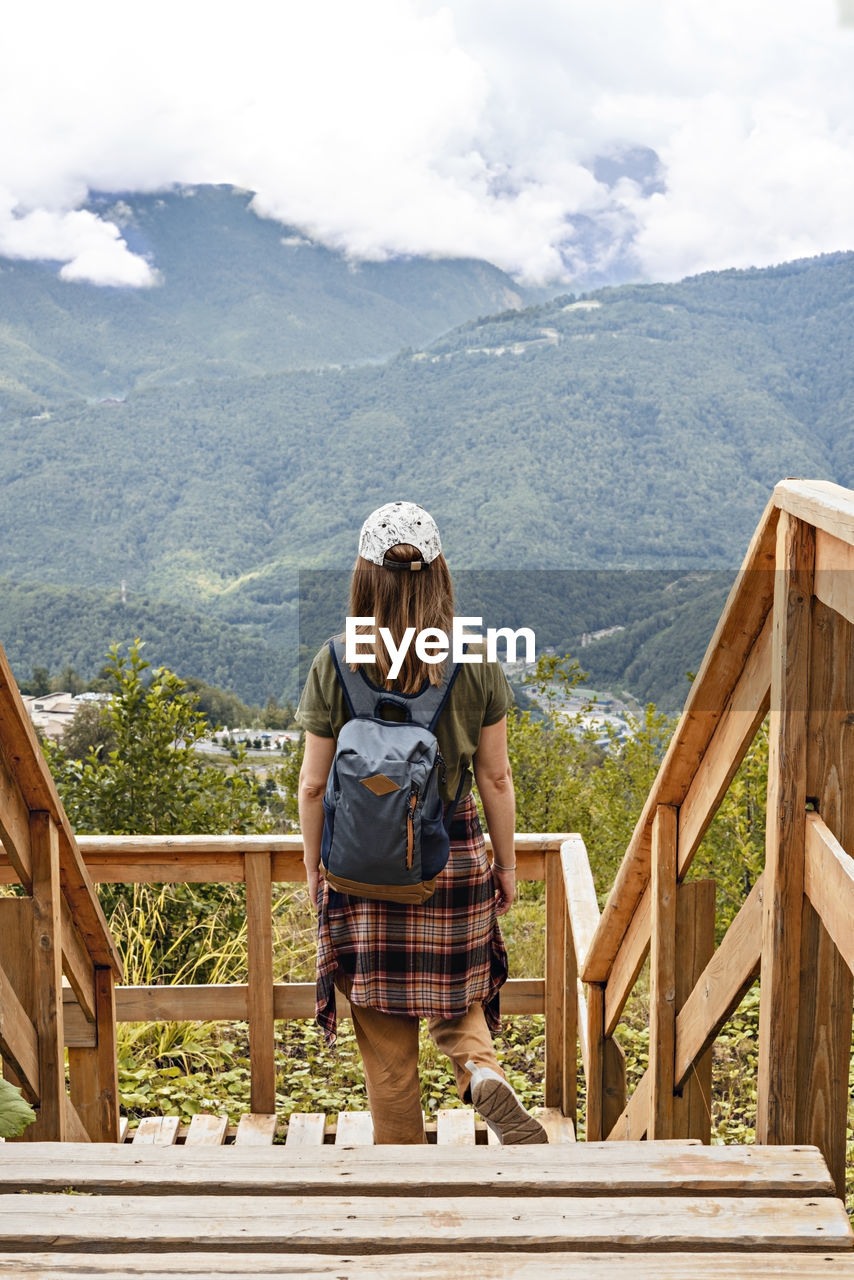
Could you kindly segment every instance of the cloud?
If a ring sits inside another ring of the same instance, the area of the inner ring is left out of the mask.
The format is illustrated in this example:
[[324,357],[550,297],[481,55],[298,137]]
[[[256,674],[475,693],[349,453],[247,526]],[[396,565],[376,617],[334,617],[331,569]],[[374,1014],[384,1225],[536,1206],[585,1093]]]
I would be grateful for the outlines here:
[[[530,279],[591,280],[621,270],[657,278],[850,247],[852,234],[846,224],[854,180],[854,30],[840,25],[836,0],[750,0],[510,0],[316,0],[311,6],[270,0],[149,2],[143,14],[99,0],[26,6],[20,1],[4,21],[5,46],[16,50],[0,84],[0,111],[17,125],[0,135],[0,253],[61,260],[63,277],[130,286],[153,283],[152,266],[128,250],[119,227],[83,209],[89,191],[151,191],[169,185],[226,182],[255,191],[255,211],[361,259],[420,254],[482,257]],[[629,154],[658,156],[661,170],[654,181],[619,163]]]

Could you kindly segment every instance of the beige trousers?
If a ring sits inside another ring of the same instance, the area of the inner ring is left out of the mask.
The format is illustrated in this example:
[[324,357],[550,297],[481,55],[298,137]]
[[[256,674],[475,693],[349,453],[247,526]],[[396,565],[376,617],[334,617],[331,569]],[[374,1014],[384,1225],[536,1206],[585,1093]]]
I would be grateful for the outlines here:
[[[351,1005],[356,1037],[363,1063],[376,1144],[421,1144],[426,1142],[418,1073],[419,1017],[390,1014],[363,1006]],[[431,1018],[427,1020],[428,1031],[438,1048],[451,1059],[460,1098],[466,1101],[470,1075],[464,1064],[470,1060],[480,1066],[490,1067],[504,1077],[495,1055],[492,1039],[481,1004],[475,1002],[463,1017],[456,1019]]]

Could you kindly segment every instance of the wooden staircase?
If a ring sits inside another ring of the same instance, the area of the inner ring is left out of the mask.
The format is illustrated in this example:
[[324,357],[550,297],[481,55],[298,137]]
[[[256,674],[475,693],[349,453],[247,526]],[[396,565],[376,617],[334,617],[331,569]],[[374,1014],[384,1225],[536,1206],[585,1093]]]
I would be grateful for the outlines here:
[[24,1280],[124,1280],[128,1277],[196,1277],[321,1276],[361,1280],[381,1275],[436,1280],[470,1274],[484,1280],[501,1277],[632,1278],[854,1277],[851,1230],[821,1155],[814,1148],[706,1146],[681,1142],[628,1142],[537,1147],[408,1147],[166,1146],[127,1144],[24,1144],[6,1147],[0,1166],[0,1276]]

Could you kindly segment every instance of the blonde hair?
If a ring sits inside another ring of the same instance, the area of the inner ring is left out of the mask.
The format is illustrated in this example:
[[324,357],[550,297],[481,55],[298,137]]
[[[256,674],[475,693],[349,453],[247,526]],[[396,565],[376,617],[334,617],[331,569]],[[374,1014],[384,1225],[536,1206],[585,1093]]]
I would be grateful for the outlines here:
[[[351,617],[375,617],[375,634],[382,625],[389,630],[396,645],[400,644],[407,627],[414,627],[417,634],[426,629],[439,629],[451,635],[454,610],[453,585],[445,557],[440,553],[432,562],[418,570],[393,569],[376,564],[358,556],[351,579],[349,612]],[[368,671],[372,682],[391,689],[394,685],[403,693],[416,693],[427,679],[434,685],[441,684],[444,663],[426,664],[415,655],[414,643],[410,645],[396,683],[387,678],[392,663],[386,647],[379,641],[375,649],[376,664]],[[422,560],[421,552],[411,544],[397,544],[386,552],[387,559],[403,563]]]

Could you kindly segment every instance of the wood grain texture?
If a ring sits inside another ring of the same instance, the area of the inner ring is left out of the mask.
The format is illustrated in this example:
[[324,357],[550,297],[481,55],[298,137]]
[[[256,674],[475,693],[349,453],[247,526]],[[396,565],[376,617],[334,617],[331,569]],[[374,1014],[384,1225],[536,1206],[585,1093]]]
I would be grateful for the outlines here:
[[276,1114],[249,1114],[241,1117],[238,1126],[235,1141],[236,1146],[240,1148],[249,1147],[255,1148],[272,1146],[276,1131],[277,1119]]
[[854,546],[818,528],[816,532],[816,555],[814,593],[819,601],[833,610],[850,623],[854,623]]
[[62,941],[61,945],[63,970],[74,991],[84,1017],[87,1021],[94,1022],[95,1016],[94,964],[73,919],[67,900],[62,896],[60,904]]
[[193,1117],[187,1135],[185,1145],[191,1147],[199,1146],[212,1147],[217,1147],[222,1145],[225,1139],[228,1122],[227,1116],[219,1116],[210,1114],[200,1113]]
[[289,1117],[286,1140],[286,1145],[290,1147],[299,1147],[304,1146],[315,1147],[322,1146],[324,1141],[326,1120],[325,1113],[294,1113]]
[[854,858],[848,855],[819,813],[808,813],[806,820],[806,845],[805,890],[812,904],[849,968],[854,970]]
[[475,1123],[474,1112],[469,1108],[440,1108],[437,1112],[437,1143],[444,1145],[474,1146],[476,1142]]
[[159,1146],[171,1147],[176,1141],[180,1121],[178,1116],[168,1116],[160,1117],[145,1117],[140,1121],[132,1140],[134,1147]]
[[34,1102],[38,1099],[40,1075],[37,1033],[30,1017],[18,998],[15,987],[0,964],[0,1054],[14,1069],[18,1084],[22,1087],[29,1101]]
[[759,1142],[781,1143],[794,1140],[797,1087],[797,1053],[802,901],[804,890],[804,855],[807,752],[806,748],[812,618],[812,594],[815,538],[813,528],[783,511],[778,526],[775,584],[764,893],[756,1136]]
[[369,1111],[355,1112],[342,1111],[338,1113],[336,1128],[336,1146],[373,1146],[374,1138],[372,1118]]
[[262,1113],[274,1112],[276,1108],[272,927],[272,886],[270,857],[268,853],[252,853],[245,856],[247,933],[248,937],[248,1012],[251,1079],[250,1084],[252,1111]]
[[[481,1280],[588,1280],[694,1280],[744,1280],[746,1269],[757,1280],[830,1280],[854,1275],[854,1267],[842,1253],[812,1254],[755,1253],[746,1258],[744,1253],[630,1252],[540,1252],[529,1254],[477,1250],[476,1254],[463,1251],[402,1253],[382,1257],[305,1253],[299,1256],[299,1276],[338,1280],[373,1280],[405,1276],[413,1280],[451,1280],[460,1274],[476,1276]],[[294,1275],[293,1254],[243,1254],[240,1250],[224,1252],[139,1253],[39,1252],[27,1254],[0,1253],[0,1276],[19,1280],[119,1280],[196,1280],[200,1277],[243,1280]]]
[[33,944],[32,951],[34,1007],[33,1020],[38,1040],[39,1082],[38,1120],[26,1132],[31,1139],[62,1141],[66,1138],[66,1104],[62,980],[62,947],[59,862],[59,832],[53,817],[48,812],[32,812],[30,816],[32,863]]
[[[546,1107],[562,1106],[567,1056],[571,1048],[573,1063],[575,1059],[575,1043],[567,1045],[565,1007],[568,1000],[565,982],[566,966],[566,951],[569,944],[566,926],[566,904],[563,872],[560,854],[556,851],[546,857],[545,900],[545,962],[544,966],[545,994],[544,1098]],[[575,1005],[575,991],[573,987],[572,1000]]]
[[772,501],[782,510],[846,542],[854,543],[854,498],[851,490],[831,482],[796,479],[786,479],[777,484],[773,492]]
[[[117,1020],[121,1022],[195,1019],[235,1021],[248,1018],[248,989],[246,984],[116,987]],[[273,986],[274,1019],[295,1018],[314,1018],[316,993],[314,983],[278,983]],[[544,1013],[544,979],[510,979],[501,990],[501,1011],[508,1014]],[[339,1017],[349,1017],[349,1007],[343,999],[339,1001]]]
[[10,881],[21,883],[29,890],[31,883],[31,865],[29,827],[29,812],[13,770],[0,740],[0,840],[9,860],[13,874]]
[[712,955],[677,1016],[675,1055],[675,1086],[681,1087],[693,1064],[711,1045],[721,1028],[737,1007],[759,973],[761,946],[763,880],[760,876],[729,928],[717,950]]
[[588,1142],[601,1142],[607,1135],[604,1112],[605,1063],[604,1008],[604,987],[597,983],[590,983],[587,988],[587,1055],[586,1078],[586,1138]]
[[624,1142],[615,1153],[613,1144],[585,1142],[560,1146],[502,1147],[477,1146],[474,1150],[440,1145],[416,1148],[364,1146],[357,1154],[335,1145],[286,1148],[272,1145],[274,1117],[255,1117],[268,1124],[260,1146],[241,1141],[215,1150],[182,1146],[64,1144],[59,1151],[52,1143],[8,1144],[0,1165],[0,1190],[61,1190],[68,1187],[97,1194],[133,1193],[250,1195],[263,1192],[330,1196],[407,1194],[479,1196],[487,1185],[495,1195],[623,1196],[756,1195],[787,1197],[833,1197],[834,1186],[819,1152],[812,1147],[705,1146],[682,1143]]
[[711,880],[698,880],[680,884],[677,889],[675,985],[676,989],[676,1020],[674,1032],[674,1090],[672,1132],[674,1138],[698,1138],[708,1144],[711,1139],[711,1109],[712,1053],[710,1048],[693,1063],[683,1081],[677,1086],[675,1080],[676,1045],[680,1017],[694,986],[700,979],[713,955],[715,947],[715,882]]
[[672,1197],[664,1215],[656,1198],[622,1196],[617,1214],[612,1197],[471,1197],[457,1199],[394,1195],[386,1197],[343,1196],[332,1203],[316,1196],[112,1196],[107,1204],[99,1197],[46,1194],[38,1196],[0,1196],[0,1246],[34,1248],[78,1246],[139,1247],[141,1239],[155,1239],[161,1248],[225,1247],[300,1254],[313,1251],[375,1253],[443,1249],[634,1249],[827,1250],[851,1250],[851,1230],[841,1202],[831,1198],[789,1199],[705,1195]]
[[676,920],[678,811],[673,806],[659,805],[655,814],[652,831],[652,898],[650,969],[649,1104],[647,1131],[651,1139],[673,1137],[674,1054],[676,1011]]
[[773,602],[776,534],[778,510],[773,501],[767,507],[748,548],[742,568],[736,578],[715,631],[691,688],[682,714],[634,832],[606,904],[581,977],[587,982],[606,982],[627,928],[650,880],[651,830],[653,817],[658,804],[681,805]]
[[795,1135],[820,1146],[842,1195],[845,1185],[846,1133],[849,1098],[849,1070],[854,982],[851,971],[854,930],[854,864],[844,851],[854,845],[854,624],[827,605],[816,601],[813,608],[812,653],[807,751],[807,793],[817,803],[820,816],[809,815],[806,824],[807,851],[804,885],[807,896],[802,919],[800,1001],[798,1035],[798,1088]]

